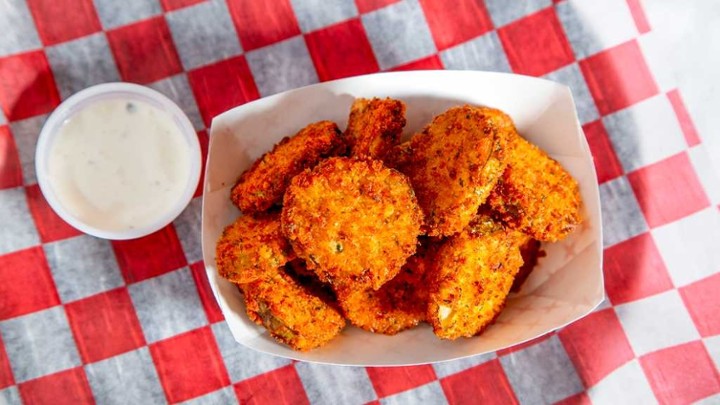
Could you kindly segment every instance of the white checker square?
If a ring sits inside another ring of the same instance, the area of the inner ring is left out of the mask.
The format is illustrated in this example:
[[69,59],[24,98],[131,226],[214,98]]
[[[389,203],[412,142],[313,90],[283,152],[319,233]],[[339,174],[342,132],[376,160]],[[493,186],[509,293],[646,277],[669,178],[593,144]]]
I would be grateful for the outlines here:
[[134,284],[130,285],[128,289],[135,308],[147,342],[152,343],[206,325],[207,320],[198,295],[196,286],[188,268],[184,268]]
[[85,369],[89,383],[95,398],[100,399],[105,404],[147,404],[166,403],[166,399],[150,354],[147,346],[142,348],[91,364],[86,365]]
[[446,404],[448,403],[441,386],[438,381],[434,381],[434,382],[381,399],[380,402],[383,405],[418,404]]
[[501,44],[496,31],[492,31],[474,39],[445,50],[440,53],[440,57],[443,64],[447,69],[460,70],[480,70],[504,72],[512,72],[504,50]]
[[42,47],[34,22],[25,0],[2,0],[0,3],[0,27],[2,27],[2,35],[0,35],[0,57],[27,51]]
[[7,122],[7,120],[1,108],[0,111],[0,126],[3,125],[5,125]]
[[205,127],[198,108],[192,91],[185,73],[181,73],[155,82],[147,85],[165,95],[178,105],[188,117],[196,130],[201,130]]
[[211,0],[165,14],[177,50],[185,70],[189,70],[206,65],[238,55],[242,52],[238,37],[225,1],[219,0]]
[[421,7],[417,0],[407,0],[363,15],[361,18],[369,40],[381,69],[384,70],[426,57],[437,52]]
[[717,273],[720,265],[720,211],[715,207],[710,207],[682,219],[654,229],[651,232],[672,280],[674,285],[679,288]]
[[109,29],[128,24],[156,15],[160,14],[162,10],[158,0],[125,0],[121,1],[113,0],[94,0],[96,10],[102,24],[105,29]]
[[601,204],[603,228],[603,244],[605,248],[609,247],[638,235],[648,230],[648,226],[645,220],[633,191],[626,177],[622,176],[604,183],[599,186]]
[[188,263],[192,264],[202,260],[201,220],[201,213],[202,197],[195,197],[189,204],[181,214],[175,219],[173,223]]
[[675,113],[669,100],[665,95],[661,94],[609,115],[603,118],[603,122],[615,151],[625,171],[629,172],[672,156],[686,149],[687,145]]
[[632,405],[658,403],[642,369],[637,359],[634,359],[614,371],[588,390],[588,394],[592,402],[596,404]]
[[16,121],[10,122],[10,128],[14,138],[22,168],[24,184],[31,184],[37,182],[35,170],[35,151],[38,138],[43,125],[48,115],[42,115]]
[[552,0],[530,0],[514,1],[509,6],[507,0],[485,0],[485,4],[496,28],[501,27],[521,18],[527,16],[552,5]]
[[710,153],[704,143],[688,149],[688,155],[698,177],[712,205],[716,206],[720,204],[720,172],[716,171]]
[[246,58],[261,96],[264,97],[287,90],[312,84],[317,83],[318,78],[306,44],[302,36],[297,36],[247,53]]
[[666,292],[622,305],[616,306],[615,310],[633,350],[638,357],[660,349],[689,342],[701,338],[692,321],[677,290],[671,290]]
[[582,74],[577,63],[573,63],[546,75],[545,78],[554,81],[558,82],[570,87],[577,110],[579,120],[582,125],[595,120],[599,117],[599,113]]
[[22,405],[22,403],[17,386],[11,386],[4,389],[0,390],[0,404],[7,405]]
[[30,213],[24,188],[19,187],[10,189],[0,190],[0,255],[6,253],[12,252],[36,245],[41,242]]
[[678,57],[684,55],[683,44],[679,43],[674,44],[671,42],[680,42],[682,39],[682,35],[672,36],[672,39],[667,33],[654,30],[646,34],[639,37],[637,41],[642,53],[660,91],[664,93],[677,88],[678,86],[678,77],[677,70],[668,67],[668,58],[673,56]]
[[331,1],[319,0],[291,0],[292,7],[301,29],[305,33],[319,29],[354,17],[358,15],[358,10],[353,0],[335,0]]
[[720,370],[720,335],[716,336],[710,337],[703,339],[703,342],[707,350],[717,369]]
[[577,58],[581,59],[630,40],[637,36],[637,30],[626,0],[568,0],[560,3],[556,6],[558,16],[564,27],[565,31]]
[[443,378],[463,371],[487,362],[498,357],[495,352],[488,353],[452,361],[441,362],[432,364],[432,366],[438,378]]
[[377,399],[376,393],[365,369],[361,367],[341,367],[303,362],[295,363],[295,368],[303,384],[310,403],[361,405]]
[[222,405],[231,404],[237,404],[238,402],[237,398],[232,387],[226,387],[224,388],[180,403],[186,405],[209,405],[224,404]]

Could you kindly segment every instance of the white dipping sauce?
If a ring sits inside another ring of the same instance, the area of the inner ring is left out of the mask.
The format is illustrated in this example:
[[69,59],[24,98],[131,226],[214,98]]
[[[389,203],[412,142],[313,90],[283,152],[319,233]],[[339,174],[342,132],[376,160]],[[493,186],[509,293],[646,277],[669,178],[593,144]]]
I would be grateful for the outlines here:
[[190,148],[180,129],[170,114],[145,102],[127,99],[111,99],[100,101],[84,108],[65,121],[50,149],[48,164],[49,183],[61,204],[72,215],[81,221],[97,228],[109,231],[121,231],[138,228],[149,225],[172,209],[184,193],[190,174]]

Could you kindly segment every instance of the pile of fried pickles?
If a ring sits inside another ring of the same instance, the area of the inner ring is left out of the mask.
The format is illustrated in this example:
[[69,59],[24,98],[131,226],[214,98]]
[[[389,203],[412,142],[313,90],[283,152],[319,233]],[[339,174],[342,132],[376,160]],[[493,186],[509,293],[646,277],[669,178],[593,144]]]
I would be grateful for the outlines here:
[[391,335],[428,321],[437,336],[444,339],[475,336],[483,332],[499,315],[511,290],[517,290],[542,255],[539,242],[554,242],[565,238],[582,222],[579,185],[559,163],[519,135],[510,116],[497,109],[467,105],[454,107],[436,116],[423,130],[402,143],[406,106],[400,99],[355,99],[344,133],[331,121],[318,121],[283,139],[240,175],[229,196],[243,214],[225,229],[215,248],[218,274],[237,285],[244,297],[248,318],[267,329],[274,338],[301,352],[322,346],[338,336],[348,322],[367,331]]

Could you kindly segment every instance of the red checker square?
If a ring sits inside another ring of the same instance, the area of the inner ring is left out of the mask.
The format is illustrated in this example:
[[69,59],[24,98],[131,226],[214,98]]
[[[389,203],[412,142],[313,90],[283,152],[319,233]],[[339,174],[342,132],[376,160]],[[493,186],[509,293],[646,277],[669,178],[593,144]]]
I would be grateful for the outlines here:
[[57,215],[51,208],[42,194],[38,184],[34,184],[26,187],[26,194],[29,208],[42,242],[46,243],[61,240],[82,234],[81,232],[71,226]]
[[593,386],[617,368],[634,358],[634,354],[617,316],[611,307],[591,314],[584,318],[566,327],[558,332],[558,336],[575,366],[586,387]]
[[426,384],[437,379],[434,369],[427,364],[422,366],[398,367],[385,367],[367,368],[367,373],[379,397],[382,398]]
[[289,0],[267,0],[263,1],[245,0],[227,0],[229,11],[239,36],[240,41],[245,52],[278,42],[300,34],[301,30],[296,19]]
[[143,346],[145,342],[141,327],[127,289],[123,287],[66,304],[66,311],[70,326],[77,342],[77,346],[84,363],[96,362]]
[[637,29],[640,34],[644,34],[650,31],[651,29],[640,0],[627,0],[628,6],[634,21]]
[[[38,33],[43,44],[48,46],[82,37],[102,30],[101,25],[92,0],[27,0],[29,9],[33,16]],[[72,10],[72,18],[68,18],[68,10]]]
[[53,281],[43,249],[39,246],[0,256],[0,301],[0,321],[45,309],[60,304],[60,299]]
[[498,356],[503,356],[514,353],[527,348],[535,345],[549,339],[556,334],[553,332],[549,333],[533,339],[529,341],[515,345],[505,349],[500,350],[496,352]]
[[651,387],[660,403],[667,404],[687,404],[720,392],[720,377],[705,347],[701,341],[696,341],[660,350],[649,354],[640,358],[640,363],[649,382]]
[[358,9],[359,13],[364,14],[399,2],[401,0],[355,0],[356,5]]
[[60,103],[60,98],[53,75],[46,56],[43,50],[39,50],[0,58],[0,103],[5,115],[10,122],[50,112]]
[[196,284],[201,301],[209,322],[212,323],[218,322],[224,319],[224,317],[214,297],[208,281],[204,263],[201,261],[190,265],[192,276]]
[[194,5],[200,3],[207,1],[208,0],[159,0],[164,10],[167,12]]
[[8,357],[2,340],[2,336],[0,334],[0,390],[1,390],[9,386],[14,385],[14,380],[13,375]]
[[608,297],[614,305],[618,305],[637,300],[672,289],[673,285],[664,262],[650,233],[644,233],[605,249],[604,254],[604,266],[605,286]]
[[696,282],[684,287],[680,288],[679,292],[701,336],[706,337],[720,335],[720,295],[717,294],[720,290],[720,272],[710,277]]
[[440,381],[441,385],[449,403],[454,404],[479,403],[517,404],[518,402],[500,363],[496,358],[490,361],[445,378]]
[[121,271],[126,283],[134,283],[175,270],[186,265],[186,259],[174,228],[171,224],[150,235],[137,239],[121,241],[111,241]]
[[324,81],[377,72],[379,67],[361,21],[356,18],[347,21],[332,25],[305,35],[306,43],[320,80]]
[[449,6],[445,0],[420,0],[429,27],[438,50],[441,51],[467,41],[493,29],[493,23],[483,2],[474,0],[462,0],[454,2]]
[[391,71],[398,71],[421,70],[440,70],[444,69],[442,62],[438,56],[439,55],[433,55],[428,57],[411,62],[404,65],[394,67]]
[[700,139],[698,133],[681,97],[679,91],[676,89],[666,93],[669,99],[673,108],[689,148],[700,144]]
[[246,60],[244,56],[238,56],[188,72],[188,79],[204,121],[208,128],[213,117],[231,108],[259,98],[259,93]]
[[603,183],[618,177],[623,174],[623,170],[608,136],[605,128],[601,120],[597,120],[586,124],[582,127],[592,153],[599,183]]
[[578,62],[589,89],[600,113],[606,115],[637,103],[658,93],[658,88],[647,65],[637,42],[633,40],[614,47]]
[[540,76],[553,71],[574,61],[575,57],[559,20],[552,7],[550,7],[521,19],[499,29],[498,34],[500,39],[507,54],[508,60],[514,72],[527,75]]
[[268,404],[272,403],[295,404],[309,404],[305,390],[294,366],[292,364],[240,382],[234,385],[236,396],[241,404]]
[[592,405],[591,400],[585,392],[580,393],[576,394],[555,403],[554,405]]
[[32,380],[26,382],[18,385],[19,392],[24,403],[31,404],[40,404],[69,405],[94,403],[92,392],[86,375],[82,367],[78,367]]
[[177,51],[175,47],[166,21],[162,15],[112,30],[107,32],[107,37],[120,74],[123,80],[145,84],[159,80],[181,72],[182,68]]
[[200,146],[202,159],[201,164],[201,172],[197,187],[193,197],[197,197],[202,195],[203,191],[206,162],[208,154],[209,142],[209,137],[206,130],[202,130],[197,132],[197,134]]
[[654,228],[684,217],[709,206],[710,202],[695,172],[687,154],[683,152],[664,160],[637,170],[627,176],[649,226]]
[[0,126],[0,189],[12,188],[21,186],[23,182],[22,172],[22,168],[14,138],[7,126]]
[[208,393],[229,385],[230,381],[221,356],[213,335],[209,328],[205,327],[150,345],[150,351],[169,402],[175,403]]

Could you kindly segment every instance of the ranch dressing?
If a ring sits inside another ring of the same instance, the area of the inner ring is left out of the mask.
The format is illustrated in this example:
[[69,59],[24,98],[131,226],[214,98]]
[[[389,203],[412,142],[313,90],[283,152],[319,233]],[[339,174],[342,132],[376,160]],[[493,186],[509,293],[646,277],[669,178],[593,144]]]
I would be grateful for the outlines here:
[[48,161],[49,183],[61,204],[76,218],[99,229],[110,231],[122,231],[147,226],[160,218],[175,206],[184,193],[190,173],[190,148],[170,114],[146,102],[128,99],[110,99],[99,101],[84,108],[64,122],[50,150]]

